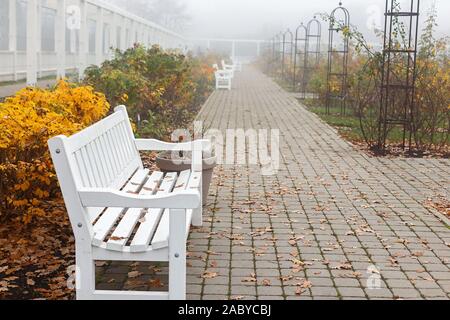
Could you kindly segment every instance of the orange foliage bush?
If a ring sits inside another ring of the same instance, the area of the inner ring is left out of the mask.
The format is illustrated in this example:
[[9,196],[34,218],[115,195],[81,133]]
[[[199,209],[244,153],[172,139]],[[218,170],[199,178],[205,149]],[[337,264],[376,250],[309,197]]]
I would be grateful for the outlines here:
[[63,134],[70,135],[105,116],[110,107],[103,94],[97,93],[90,87],[75,87],[61,80],[53,90],[46,90],[34,88],[27,88],[17,92],[15,96],[6,99],[5,103],[0,103],[0,219],[13,218],[19,218],[25,223],[29,223],[33,217],[46,214],[39,206],[57,192],[57,184],[46,141],[51,137]]

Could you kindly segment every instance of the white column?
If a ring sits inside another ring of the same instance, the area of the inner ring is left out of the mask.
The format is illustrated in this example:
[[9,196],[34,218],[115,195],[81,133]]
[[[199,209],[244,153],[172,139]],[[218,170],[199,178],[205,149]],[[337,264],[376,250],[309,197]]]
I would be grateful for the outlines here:
[[56,32],[55,36],[57,59],[57,78],[60,79],[65,77],[66,61],[66,47],[65,43],[66,27],[66,0],[57,0],[56,27]]
[[148,47],[151,47],[153,45],[154,41],[154,36],[152,27],[147,27],[149,28],[148,31],[149,38],[148,43]]
[[9,51],[12,53],[13,57],[13,80],[17,82],[17,27],[17,23],[16,18],[17,20],[16,5],[16,0],[9,0]]
[[150,27],[146,26],[145,29],[145,43],[147,48],[149,48],[151,46],[150,35]]
[[121,39],[120,48],[122,51],[126,50],[127,44],[126,34],[127,26],[126,18],[124,17],[122,17],[121,20],[122,20],[121,27]]
[[261,44],[258,40],[257,45],[257,57],[259,57],[261,52]]
[[118,15],[113,12],[112,13],[110,31],[110,45],[113,49],[113,51],[118,48],[117,37]]
[[27,59],[27,85],[34,86],[37,84],[37,63],[38,41],[38,36],[37,32],[40,27],[38,24],[38,11],[37,7],[38,3],[38,0],[28,0],[27,7],[27,35],[26,40],[27,48],[26,53]]
[[38,0],[37,3],[37,70],[38,78],[42,78],[42,65],[41,67],[42,61],[42,4],[42,0]]
[[99,7],[97,8],[96,27],[96,33],[95,44],[96,42],[95,51],[95,57],[96,55],[95,61],[96,65],[100,66],[103,61],[104,54],[103,51],[103,46],[104,42],[103,35],[104,24],[103,13],[103,8]]
[[127,49],[133,47],[135,42],[136,42],[136,33],[135,24],[133,20],[130,20],[130,38]]
[[85,70],[87,65],[87,59],[89,48],[89,34],[87,24],[87,7],[86,0],[80,0],[80,19],[79,42],[79,79],[82,80],[84,75]]

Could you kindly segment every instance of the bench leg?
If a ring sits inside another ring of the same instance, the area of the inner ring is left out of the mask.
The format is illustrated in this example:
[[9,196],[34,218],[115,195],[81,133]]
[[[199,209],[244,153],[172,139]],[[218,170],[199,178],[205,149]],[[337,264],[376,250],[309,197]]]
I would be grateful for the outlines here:
[[95,284],[95,264],[92,258],[91,254],[83,253],[83,250],[76,249],[76,263],[77,267],[76,270],[77,274],[76,279],[76,296],[77,300],[91,300],[94,298]]
[[186,210],[175,209],[171,209],[169,219],[169,274],[169,300],[186,300],[186,239],[185,235],[186,229]]
[[199,191],[200,195],[200,205],[198,208],[193,210],[192,223],[193,226],[197,227],[201,227],[203,224],[203,185],[204,184],[200,183]]

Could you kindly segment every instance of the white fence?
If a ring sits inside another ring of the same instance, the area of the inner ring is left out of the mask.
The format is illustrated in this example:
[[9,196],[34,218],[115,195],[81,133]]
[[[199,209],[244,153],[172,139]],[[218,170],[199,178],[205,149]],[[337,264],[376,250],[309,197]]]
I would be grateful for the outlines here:
[[192,47],[196,50],[201,52],[204,51],[212,51],[223,54],[229,56],[234,59],[237,59],[243,62],[247,62],[251,61],[260,56],[264,48],[269,42],[264,40],[250,39],[233,39],[215,38],[210,39],[196,39],[192,40]]
[[184,51],[188,49],[188,40],[182,36],[156,24],[99,0],[0,0],[0,81],[14,81],[26,78],[28,85],[35,85],[38,78],[53,75],[64,77],[67,72],[77,72],[81,76],[88,65],[94,64],[99,65],[112,54],[111,48],[118,48],[123,50],[139,43],[149,46],[155,44],[167,49],[179,49]]

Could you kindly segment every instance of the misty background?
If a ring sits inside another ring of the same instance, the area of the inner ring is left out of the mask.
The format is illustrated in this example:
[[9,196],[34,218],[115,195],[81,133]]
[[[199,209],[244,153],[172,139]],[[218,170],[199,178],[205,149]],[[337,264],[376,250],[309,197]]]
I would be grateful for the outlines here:
[[[294,30],[302,22],[306,23],[317,13],[330,13],[332,9],[338,6],[339,0],[318,0],[314,1],[306,0],[110,0],[114,4],[175,31],[194,38],[268,39],[280,31],[284,31],[288,28]],[[385,0],[347,0],[342,3],[351,13],[351,24],[356,25],[361,32],[371,41],[377,41],[373,31],[373,26],[380,28],[384,25],[384,18]],[[422,22],[430,8],[434,5],[438,13],[438,36],[450,35],[450,21],[447,17],[450,13],[450,0],[421,0],[421,21],[420,28],[424,27]],[[410,4],[410,0],[400,0],[402,7],[406,11]],[[326,39],[327,25],[323,23],[323,33]]]

